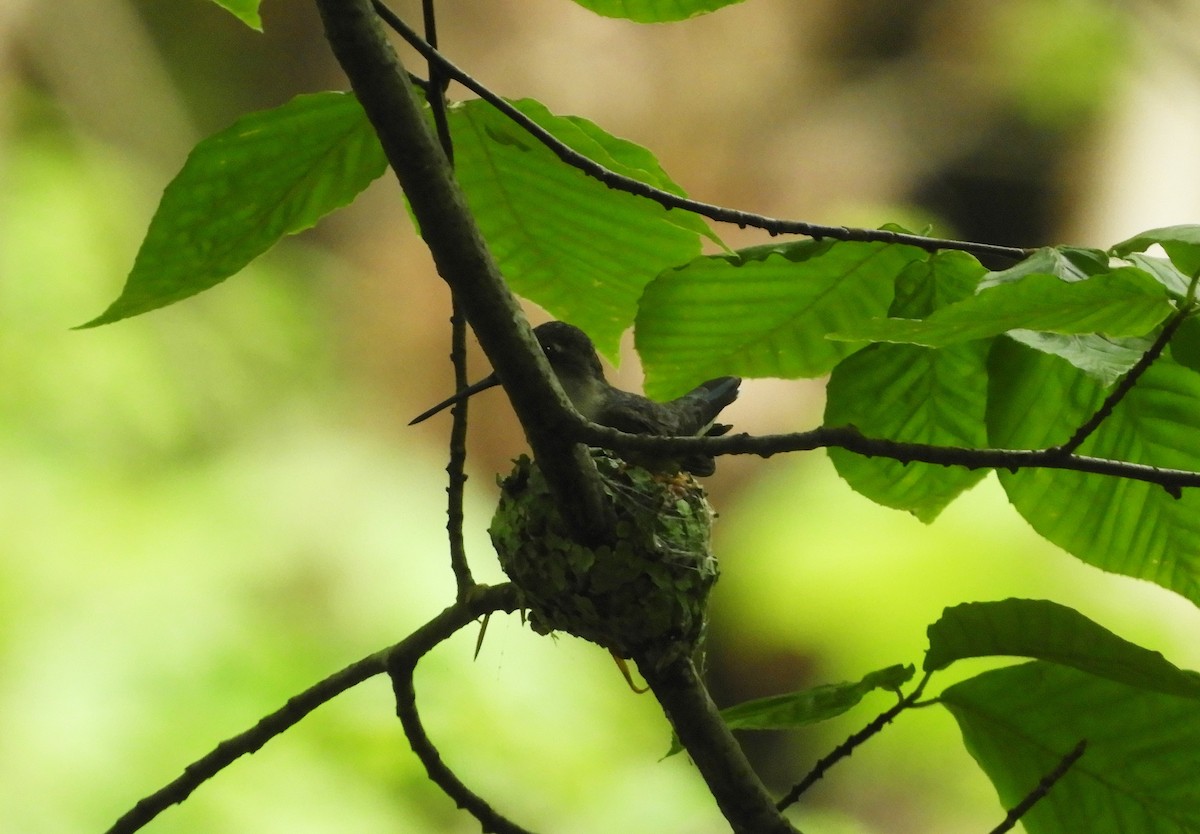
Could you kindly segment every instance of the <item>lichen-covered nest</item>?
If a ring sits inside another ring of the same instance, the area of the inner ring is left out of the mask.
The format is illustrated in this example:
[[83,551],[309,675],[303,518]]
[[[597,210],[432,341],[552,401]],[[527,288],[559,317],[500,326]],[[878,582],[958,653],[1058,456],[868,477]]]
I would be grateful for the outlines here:
[[600,452],[593,453],[617,520],[613,545],[590,548],[574,542],[537,465],[522,455],[511,474],[500,480],[501,498],[489,531],[503,569],[524,594],[532,629],[540,633],[565,631],[603,646],[624,657],[636,656],[646,650],[692,652],[703,633],[708,594],[719,573],[709,545],[713,514],[701,486],[690,475],[660,476]]

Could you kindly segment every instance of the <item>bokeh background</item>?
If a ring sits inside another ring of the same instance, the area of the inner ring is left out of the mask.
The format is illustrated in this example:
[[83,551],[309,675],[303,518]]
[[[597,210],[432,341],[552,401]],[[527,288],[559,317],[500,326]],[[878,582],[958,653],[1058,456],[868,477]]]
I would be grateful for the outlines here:
[[[266,0],[261,35],[205,0],[0,0],[0,829],[33,834],[102,831],[140,796],[317,679],[402,637],[453,598],[443,530],[445,417],[408,429],[407,419],[450,391],[446,291],[409,224],[395,181],[385,176],[355,203],[200,298],[98,330],[72,331],[116,297],[161,190],[197,139],[302,92],[345,87],[309,2]],[[690,194],[712,202],[821,223],[876,225],[891,221],[996,243],[1108,245],[1141,230],[1200,218],[1200,6],[1196,2],[755,0],[682,24],[646,27],[594,17],[567,0],[442,0],[441,43],[460,64],[506,96],[530,96],[650,147]],[[716,590],[707,666],[720,703],[853,678],[892,663],[920,663],[926,626],[949,604],[1017,595],[1057,599],[1193,668],[1200,664],[1195,606],[1150,585],[1092,570],[1037,539],[988,478],[929,527],[858,497],[837,480],[823,453],[724,461],[711,485],[723,577]],[[478,661],[470,632],[437,649],[418,669],[418,696],[433,739],[466,782],[523,825],[545,832],[727,831],[685,756],[663,761],[670,733],[652,698],[631,694],[605,652],[571,638],[537,639],[514,617],[493,620]],[[425,780],[394,719],[386,681],[373,680],[328,706],[155,821],[151,832],[471,832],[479,828]],[[795,814],[804,831],[843,834],[987,831],[1004,815],[947,716],[932,708],[910,714],[817,785]],[[501,580],[485,531],[495,496],[494,478],[524,446],[501,392],[488,393],[474,406],[467,522],[471,557],[481,579]],[[849,716],[803,733],[747,736],[747,746],[772,787],[782,789],[891,700],[877,694]],[[821,381],[749,381],[728,417],[749,432],[801,429],[820,423]],[[639,384],[632,353],[616,376],[628,388]],[[733,246],[762,241],[758,234],[720,228]],[[404,0],[393,7],[415,23],[420,4]]]

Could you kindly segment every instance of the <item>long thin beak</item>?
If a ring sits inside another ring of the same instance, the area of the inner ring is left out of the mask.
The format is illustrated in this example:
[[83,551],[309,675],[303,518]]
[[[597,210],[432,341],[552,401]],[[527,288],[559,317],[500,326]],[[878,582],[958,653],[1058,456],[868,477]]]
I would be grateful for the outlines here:
[[494,373],[472,384],[414,418],[408,425],[414,425],[421,422],[438,413],[446,408],[464,400],[478,392],[494,387],[500,384],[499,378]]

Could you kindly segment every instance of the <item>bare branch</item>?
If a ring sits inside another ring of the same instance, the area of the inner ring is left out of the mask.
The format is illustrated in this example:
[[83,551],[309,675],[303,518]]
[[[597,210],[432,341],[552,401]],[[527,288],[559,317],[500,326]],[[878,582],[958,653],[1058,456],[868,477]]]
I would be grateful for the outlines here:
[[893,243],[911,245],[928,251],[959,250],[982,256],[998,257],[1010,261],[1019,261],[1029,256],[1033,250],[968,241],[951,240],[882,230],[820,225],[803,221],[774,218],[697,201],[653,187],[641,181],[610,170],[570,148],[491,90],[454,64],[420,36],[380,0],[373,0],[373,6],[382,19],[432,65],[437,65],[444,76],[455,80],[490,104],[554,153],[560,160],[614,189],[650,199],[669,209],[680,209],[696,213],[718,222],[762,229],[772,235],[797,234],[819,239],[826,238],[848,241]]
[[544,474],[552,485],[563,512],[582,539],[598,542],[612,537],[611,513],[603,497],[595,467],[583,448],[565,435],[561,428],[573,419],[573,412],[532,333],[522,311],[490,255],[447,160],[434,137],[406,73],[381,28],[369,0],[316,0],[329,42],[375,130],[413,210],[440,274],[455,292],[480,343],[504,385]]
[[803,779],[791,788],[786,795],[777,802],[777,808],[782,811],[797,801],[799,797],[823,777],[833,765],[850,756],[859,745],[876,735],[902,712],[914,705],[921,695],[932,674],[927,672],[923,678],[909,695],[902,698],[897,704],[880,714],[861,730],[853,734],[826,756],[820,759]]
[[[448,477],[447,530],[451,567],[456,579],[457,597],[461,602],[475,585],[467,557],[463,533],[464,513],[463,507],[465,486],[467,479],[465,468],[468,402],[465,398],[452,408],[452,421],[449,442],[449,458],[446,469]],[[452,293],[452,313],[451,317],[452,339],[451,357],[454,369],[456,390],[462,390],[468,383],[466,364],[466,322],[457,299]]]
[[499,834],[530,834],[527,830],[511,821],[491,807],[487,802],[469,789],[444,762],[423,727],[418,712],[413,677],[415,662],[391,663],[388,670],[392,680],[397,706],[397,713],[412,749],[425,767],[430,780],[440,787],[461,808],[473,815],[480,823],[484,832],[495,832]]
[[766,457],[781,453],[836,447],[870,457],[882,457],[906,463],[919,462],[972,469],[1003,469],[1015,472],[1024,469],[1054,469],[1103,475],[1159,485],[1176,498],[1182,489],[1200,487],[1200,472],[1167,468],[1075,454],[1064,454],[1053,448],[1036,450],[982,449],[928,445],[866,437],[856,427],[822,427],[803,432],[756,436],[743,433],[718,437],[660,437],[628,434],[603,426],[586,422],[580,419],[572,428],[572,436],[590,445],[622,453],[665,455],[698,454],[715,455],[748,454]]
[[1068,441],[1054,448],[1054,451],[1064,454],[1071,454],[1110,417],[1116,406],[1125,398],[1142,376],[1160,356],[1183,321],[1194,312],[1189,304],[1181,307],[1167,321],[1162,330],[1150,347],[1124,376],[1089,420],[1079,427]]

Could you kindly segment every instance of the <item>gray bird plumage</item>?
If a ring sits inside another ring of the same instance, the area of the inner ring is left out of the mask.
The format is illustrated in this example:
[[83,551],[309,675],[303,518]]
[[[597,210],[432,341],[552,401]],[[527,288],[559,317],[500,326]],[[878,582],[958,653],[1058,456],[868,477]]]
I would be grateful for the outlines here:
[[[723,377],[707,381],[679,398],[663,403],[613,387],[607,381],[593,343],[582,330],[564,322],[553,321],[537,326],[534,332],[567,396],[578,411],[592,422],[629,433],[662,436],[717,436],[727,432],[731,426],[713,423],[718,414],[737,398],[740,378]],[[631,461],[657,471],[686,471],[699,476],[711,475],[715,470],[715,460],[709,455],[691,455],[679,460],[639,459]],[[494,373],[416,417],[410,426],[473,394],[500,383]]]

